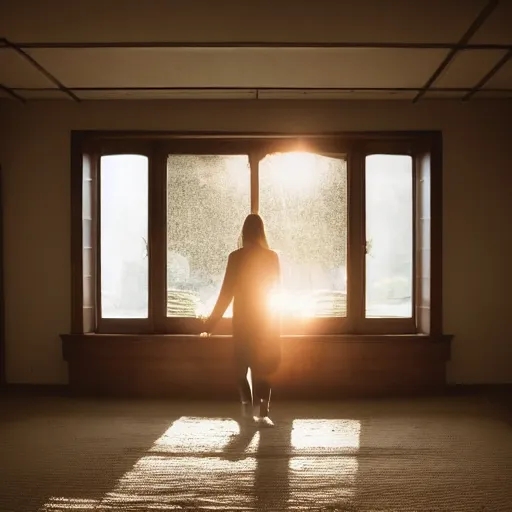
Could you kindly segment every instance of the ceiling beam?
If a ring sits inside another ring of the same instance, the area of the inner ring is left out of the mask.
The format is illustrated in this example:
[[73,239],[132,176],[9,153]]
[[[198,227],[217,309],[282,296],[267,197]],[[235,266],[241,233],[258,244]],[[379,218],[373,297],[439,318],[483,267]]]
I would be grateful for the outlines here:
[[[295,87],[291,86],[287,87],[279,86],[274,87],[270,86],[260,87],[236,86],[181,86],[143,87],[123,86],[125,87],[74,87],[70,89],[73,91],[165,91],[214,91],[218,90],[223,91],[306,91],[344,91],[348,92],[353,91],[386,92],[417,92],[421,90],[421,87],[405,87],[407,88],[396,87],[392,88],[388,87]],[[457,92],[466,93],[471,91],[473,87],[445,87],[443,88],[431,88],[429,92]],[[14,91],[51,91],[56,90],[53,88],[15,88]],[[510,89],[489,89],[490,91],[501,92],[507,91]]]
[[512,50],[509,50],[493,67],[463,98],[463,101],[467,101],[483,88],[483,86],[509,61],[512,57]]
[[[120,92],[124,91],[133,92],[152,92],[156,93],[161,92],[179,92],[183,93],[192,92],[237,92],[242,92],[253,93],[255,99],[261,99],[260,94],[265,92],[314,93],[356,93],[360,92],[373,93],[402,93],[406,92],[413,93],[418,93],[422,88],[371,88],[349,87],[235,87],[199,87],[79,87],[70,89],[74,94],[80,96],[80,92]],[[458,93],[458,97],[453,98],[461,100],[474,90],[467,86],[466,88],[430,88],[428,92],[437,93]],[[55,88],[17,88],[11,92],[18,95],[24,92],[38,92],[55,91]],[[488,92],[507,93],[512,97],[512,89],[487,89]],[[81,101],[87,101],[88,99],[81,99]],[[32,99],[37,100],[37,95]]]
[[23,103],[26,103],[26,100],[16,92],[12,89],[2,84],[0,84],[0,90],[4,91],[7,94],[11,97]]
[[195,42],[161,41],[136,42],[131,41],[113,41],[109,42],[34,42],[8,43],[14,45],[20,49],[80,49],[113,48],[193,48],[219,49],[226,48],[257,48],[280,49],[294,48],[329,49],[355,48],[376,49],[382,48],[386,49],[445,49],[450,50],[457,49],[486,50],[507,50],[512,49],[512,45],[492,44],[446,43],[368,42],[281,42],[241,41],[209,42],[199,41]]
[[[69,90],[74,91],[118,91],[122,90],[143,91],[181,90],[188,91],[207,91],[211,90],[242,91],[247,90],[274,91],[345,91],[400,92],[417,92],[421,90],[421,87],[408,87],[404,88],[398,87],[315,87],[296,87],[290,86],[286,87],[280,86],[251,87],[247,86],[167,86],[145,87],[122,86],[120,87],[74,87]],[[430,88],[428,92],[471,92],[474,87],[441,87],[439,88]],[[16,92],[31,91],[54,91],[57,89],[48,87],[36,88],[18,87],[11,90]],[[493,92],[507,92],[512,90],[507,88],[493,88],[487,90]]]
[[471,38],[484,23],[499,4],[499,0],[489,0],[485,6],[462,37],[456,47],[452,48],[451,50],[420,91],[413,100],[413,104],[420,100],[451,62],[459,50],[464,49],[468,44]]
[[80,102],[80,100],[71,90],[66,87],[52,74],[47,70],[30,55],[16,45],[8,41],[7,42],[7,47],[13,50],[26,60],[41,73],[50,81],[60,90],[64,93],[71,97],[75,101]]

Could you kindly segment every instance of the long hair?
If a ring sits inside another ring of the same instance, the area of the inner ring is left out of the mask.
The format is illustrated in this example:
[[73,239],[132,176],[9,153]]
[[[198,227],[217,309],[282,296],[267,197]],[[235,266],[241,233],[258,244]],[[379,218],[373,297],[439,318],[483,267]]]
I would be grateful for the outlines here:
[[269,249],[269,245],[266,236],[263,220],[258,214],[249,214],[246,218],[242,228],[241,239],[238,244],[243,247],[258,245],[263,248]]

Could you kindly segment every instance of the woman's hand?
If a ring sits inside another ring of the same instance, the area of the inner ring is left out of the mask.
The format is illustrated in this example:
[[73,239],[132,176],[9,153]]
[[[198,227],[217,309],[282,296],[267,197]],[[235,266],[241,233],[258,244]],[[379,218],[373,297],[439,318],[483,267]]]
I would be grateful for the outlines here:
[[211,317],[201,317],[202,326],[200,336],[203,337],[207,337],[211,335],[212,327]]

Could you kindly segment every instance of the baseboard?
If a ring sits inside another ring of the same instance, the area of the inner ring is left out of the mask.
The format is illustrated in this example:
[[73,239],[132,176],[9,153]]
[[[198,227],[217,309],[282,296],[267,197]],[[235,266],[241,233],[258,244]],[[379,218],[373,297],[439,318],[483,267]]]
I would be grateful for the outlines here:
[[18,383],[14,384],[4,383],[0,388],[0,395],[19,395],[42,396],[66,396],[70,394],[68,385],[66,384],[61,385],[53,384],[20,384]]
[[[5,384],[0,387],[0,395],[16,395],[39,396],[68,396],[72,395],[69,385],[64,384],[60,385],[54,384]],[[505,383],[499,384],[496,383],[492,384],[450,384],[446,386],[444,394],[450,396],[464,396],[485,395],[506,396],[512,398],[512,383]]]
[[508,395],[512,397],[512,383],[493,383],[485,384],[479,383],[481,384],[448,384],[446,388],[447,394],[457,396],[481,394],[491,394]]

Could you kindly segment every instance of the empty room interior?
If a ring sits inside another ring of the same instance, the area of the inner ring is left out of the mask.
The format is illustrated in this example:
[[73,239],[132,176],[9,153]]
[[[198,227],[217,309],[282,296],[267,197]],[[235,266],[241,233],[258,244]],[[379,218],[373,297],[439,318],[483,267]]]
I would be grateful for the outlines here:
[[1,0],[0,17],[0,512],[198,510],[219,511],[512,512],[512,324],[510,320],[512,209],[512,0],[214,0],[46,0]]

